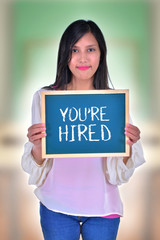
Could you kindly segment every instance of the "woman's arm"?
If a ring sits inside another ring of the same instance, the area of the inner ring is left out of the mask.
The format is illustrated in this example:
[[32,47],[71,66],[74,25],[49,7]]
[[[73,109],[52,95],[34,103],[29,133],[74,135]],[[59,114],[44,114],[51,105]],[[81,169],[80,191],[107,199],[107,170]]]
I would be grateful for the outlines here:
[[[145,161],[141,144],[139,138],[140,140],[140,133],[139,129],[131,124],[127,124],[126,128],[125,129],[125,133],[128,138],[128,143],[130,146],[130,156],[128,157],[108,157],[106,160],[106,176],[109,182],[114,185],[119,185],[128,181],[133,174],[136,168],[145,162]],[[130,118],[130,122],[132,122],[131,120]]]
[[45,136],[45,128],[43,124],[41,124],[41,112],[40,108],[41,104],[41,98],[40,91],[37,91],[34,95],[32,105],[32,126],[28,129],[28,133],[27,135],[29,139],[29,141],[25,144],[24,149],[24,151],[21,162],[23,170],[27,172],[30,176],[29,177],[29,184],[37,185],[38,186],[42,185],[45,180],[47,175],[51,168],[53,163],[53,159],[42,159],[41,154],[41,138]]

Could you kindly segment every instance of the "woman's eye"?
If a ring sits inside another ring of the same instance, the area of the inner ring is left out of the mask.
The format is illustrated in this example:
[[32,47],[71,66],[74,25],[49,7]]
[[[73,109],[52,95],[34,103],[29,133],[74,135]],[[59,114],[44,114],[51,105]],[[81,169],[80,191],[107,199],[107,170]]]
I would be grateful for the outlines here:
[[95,49],[93,48],[89,48],[88,51],[91,52],[95,51]]
[[74,53],[78,52],[78,49],[72,49],[73,54]]

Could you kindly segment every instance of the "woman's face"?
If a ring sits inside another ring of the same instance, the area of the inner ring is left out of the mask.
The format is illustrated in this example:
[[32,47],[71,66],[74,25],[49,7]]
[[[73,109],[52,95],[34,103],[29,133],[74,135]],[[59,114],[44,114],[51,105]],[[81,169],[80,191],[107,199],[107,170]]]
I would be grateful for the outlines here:
[[99,65],[100,59],[100,51],[98,43],[93,34],[89,32],[90,33],[86,33],[80,40],[76,42],[72,49],[72,53],[70,63],[69,61],[68,66],[70,70],[72,73],[72,80],[80,80],[78,81],[87,80],[92,80],[93,82],[93,77]]

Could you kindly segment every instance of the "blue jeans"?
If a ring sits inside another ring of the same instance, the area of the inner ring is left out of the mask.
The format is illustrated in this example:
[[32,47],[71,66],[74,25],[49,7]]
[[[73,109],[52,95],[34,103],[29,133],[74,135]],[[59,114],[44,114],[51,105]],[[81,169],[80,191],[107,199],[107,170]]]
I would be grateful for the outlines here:
[[80,234],[81,232],[83,240],[115,240],[117,235],[119,225],[120,221],[120,218],[113,218],[113,219],[98,217],[81,217],[69,215],[64,214],[55,212],[48,209],[43,205],[40,202],[40,217],[42,230],[44,237],[45,240],[79,240]]

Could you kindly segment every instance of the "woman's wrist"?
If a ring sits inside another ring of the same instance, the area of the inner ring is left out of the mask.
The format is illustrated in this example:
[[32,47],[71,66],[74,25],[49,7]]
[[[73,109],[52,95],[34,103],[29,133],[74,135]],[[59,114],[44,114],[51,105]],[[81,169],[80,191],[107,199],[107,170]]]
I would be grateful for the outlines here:
[[39,148],[38,151],[34,145],[31,152],[31,153],[33,157],[35,162],[39,165],[42,165],[45,159],[42,158],[41,155],[42,157],[41,151]]
[[126,165],[129,158],[131,157],[132,153],[132,147],[130,145],[130,153],[129,157],[123,157],[123,161],[125,165]]

